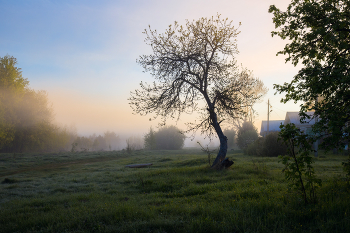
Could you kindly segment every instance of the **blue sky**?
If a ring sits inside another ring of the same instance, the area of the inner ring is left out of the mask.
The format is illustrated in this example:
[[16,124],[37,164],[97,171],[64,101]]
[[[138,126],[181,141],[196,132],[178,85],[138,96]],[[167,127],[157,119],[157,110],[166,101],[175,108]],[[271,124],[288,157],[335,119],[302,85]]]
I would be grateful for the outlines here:
[[[270,34],[274,27],[272,23],[272,15],[268,13],[268,8],[271,3],[285,10],[290,0],[179,0],[175,1],[159,0],[98,1],[74,0],[0,0],[0,57],[8,54],[17,58],[18,67],[22,68],[23,76],[29,80],[31,89],[46,90],[53,105],[58,123],[69,125],[74,124],[80,134],[101,133],[107,130],[126,133],[145,133],[150,126],[156,126],[155,122],[148,122],[149,117],[133,116],[127,100],[131,91],[137,88],[140,81],[152,81],[152,76],[142,72],[142,68],[135,61],[141,55],[151,53],[150,49],[144,42],[142,31],[150,25],[161,33],[176,20],[181,24],[188,20],[214,16],[218,13],[234,22],[238,26],[241,21],[240,33],[237,38],[239,53],[237,57],[238,62],[249,69],[266,84],[269,91],[260,104],[254,106],[259,114],[255,121],[256,126],[260,127],[261,121],[267,118],[267,99],[269,98],[274,110],[270,119],[284,119],[286,111],[298,111],[299,106],[292,103],[285,105],[278,102],[282,96],[274,96],[273,83],[289,82],[296,73],[298,68],[284,62],[284,57],[275,55],[286,42],[276,37],[272,38]],[[186,121],[186,115],[179,125]]]

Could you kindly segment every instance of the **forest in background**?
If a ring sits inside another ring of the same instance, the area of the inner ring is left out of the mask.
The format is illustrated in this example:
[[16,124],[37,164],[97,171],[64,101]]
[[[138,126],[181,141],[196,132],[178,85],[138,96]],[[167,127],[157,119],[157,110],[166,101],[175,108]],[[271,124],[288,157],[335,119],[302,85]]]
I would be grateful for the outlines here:
[[0,58],[0,152],[12,152],[16,153],[29,152],[80,151],[88,151],[117,150],[121,149],[121,140],[116,133],[107,131],[102,135],[98,135],[94,134],[87,137],[78,135],[75,129],[57,126],[54,122],[53,108],[48,99],[47,91],[41,90],[34,90],[29,87],[29,81],[22,77],[22,72],[20,68],[16,67],[18,61],[12,56],[7,55]]

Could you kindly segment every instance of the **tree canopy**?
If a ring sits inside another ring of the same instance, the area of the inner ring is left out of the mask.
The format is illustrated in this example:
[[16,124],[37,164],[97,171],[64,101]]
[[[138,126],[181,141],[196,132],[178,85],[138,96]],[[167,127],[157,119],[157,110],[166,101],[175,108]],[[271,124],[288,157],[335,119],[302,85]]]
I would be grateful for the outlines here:
[[189,130],[198,130],[209,136],[218,135],[220,142],[220,149],[213,166],[217,165],[225,158],[227,150],[227,139],[223,133],[220,125],[224,120],[244,117],[247,107],[251,105],[262,96],[250,92],[257,85],[263,85],[257,78],[253,77],[250,71],[244,68],[240,69],[236,63],[235,56],[238,52],[236,38],[239,32],[228,19],[221,19],[219,14],[217,17],[203,18],[191,22],[187,20],[185,26],[181,26],[176,22],[167,29],[162,35],[150,28],[144,31],[146,43],[151,46],[153,54],[140,56],[138,63],[148,72],[155,77],[155,81],[151,84],[141,82],[140,89],[131,93],[130,102],[134,112],[144,115],[151,113],[165,121],[170,118],[178,120],[183,113],[201,112],[200,118],[198,122],[189,123]]
[[9,89],[15,91],[22,91],[28,86],[29,82],[28,80],[22,77],[22,72],[20,68],[16,67],[17,61],[17,59],[11,56],[7,55],[0,59],[0,86],[2,90],[5,89]]
[[[349,139],[350,101],[350,0],[292,0],[285,12],[281,11],[275,5],[270,6],[269,12],[274,14],[273,21],[277,30],[272,32],[272,36],[276,35],[284,39],[290,40],[278,54],[288,55],[286,62],[291,61],[295,66],[300,62],[304,65],[295,76],[291,82],[273,86],[279,93],[286,92],[286,96],[281,100],[284,102],[291,100],[298,101],[300,100],[306,102],[301,107],[301,115],[306,116],[305,111],[315,111],[314,116],[318,118],[318,122],[315,125],[314,129],[321,136],[327,137],[324,141],[324,146],[328,147],[332,147],[341,145]],[[313,103],[319,99],[316,104]]]

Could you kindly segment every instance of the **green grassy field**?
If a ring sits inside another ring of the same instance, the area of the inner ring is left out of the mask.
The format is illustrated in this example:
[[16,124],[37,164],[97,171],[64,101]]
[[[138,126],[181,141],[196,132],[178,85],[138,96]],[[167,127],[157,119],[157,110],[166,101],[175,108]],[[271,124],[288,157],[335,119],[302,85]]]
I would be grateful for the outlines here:
[[[219,171],[210,169],[207,162],[207,155],[198,150],[185,149],[180,151],[136,151],[131,154],[120,152],[95,152],[44,154],[0,154],[0,232],[350,232],[350,189],[345,181],[341,163],[347,157],[340,155],[324,154],[315,160],[316,175],[323,180],[323,185],[318,191],[318,203],[306,205],[296,192],[287,188],[282,171],[283,165],[278,162],[278,158],[262,158],[245,156],[240,153],[229,152],[228,156],[236,162],[230,169]],[[126,168],[125,164],[154,163],[150,168]]]

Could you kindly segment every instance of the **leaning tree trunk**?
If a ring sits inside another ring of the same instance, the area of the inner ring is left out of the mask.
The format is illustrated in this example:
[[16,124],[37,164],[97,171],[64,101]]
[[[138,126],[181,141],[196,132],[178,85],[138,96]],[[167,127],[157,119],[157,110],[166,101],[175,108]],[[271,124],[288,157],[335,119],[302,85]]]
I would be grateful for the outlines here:
[[217,116],[215,112],[214,111],[210,111],[210,117],[212,121],[212,125],[214,128],[219,138],[220,144],[220,148],[217,156],[212,165],[212,168],[221,169],[224,167],[221,162],[225,159],[227,152],[227,137],[224,135],[219,123],[217,120]]

